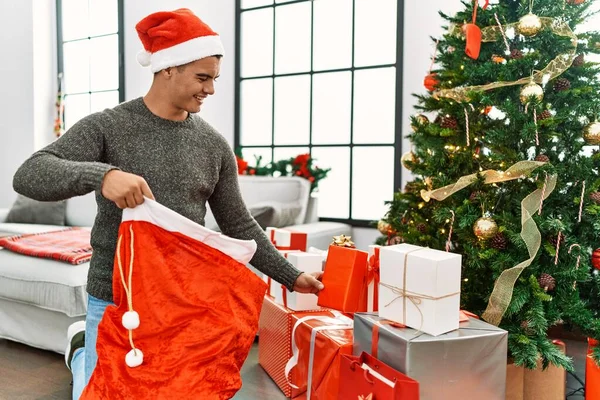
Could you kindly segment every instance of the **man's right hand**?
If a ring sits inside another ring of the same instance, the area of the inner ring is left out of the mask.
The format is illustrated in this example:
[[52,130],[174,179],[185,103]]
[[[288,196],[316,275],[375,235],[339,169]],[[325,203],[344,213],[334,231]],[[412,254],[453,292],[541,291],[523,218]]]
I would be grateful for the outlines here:
[[105,198],[114,202],[120,209],[129,208],[133,208],[144,202],[144,196],[154,200],[154,197],[146,181],[140,176],[118,170],[112,170],[105,174],[102,184],[101,193]]

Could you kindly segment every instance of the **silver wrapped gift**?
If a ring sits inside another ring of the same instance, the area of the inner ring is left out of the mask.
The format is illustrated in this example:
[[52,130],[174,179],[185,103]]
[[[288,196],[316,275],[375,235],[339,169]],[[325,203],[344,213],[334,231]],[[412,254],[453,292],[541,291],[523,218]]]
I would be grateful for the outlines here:
[[505,392],[507,356],[507,332],[497,327],[471,317],[467,322],[461,322],[458,330],[434,337],[412,329],[395,327],[387,323],[375,313],[356,313],[354,319],[354,340],[353,353],[358,356],[362,351],[372,354],[373,328],[378,325],[379,334],[376,357],[384,363],[418,381],[420,386],[420,400],[457,400],[467,399],[490,400],[505,400]]

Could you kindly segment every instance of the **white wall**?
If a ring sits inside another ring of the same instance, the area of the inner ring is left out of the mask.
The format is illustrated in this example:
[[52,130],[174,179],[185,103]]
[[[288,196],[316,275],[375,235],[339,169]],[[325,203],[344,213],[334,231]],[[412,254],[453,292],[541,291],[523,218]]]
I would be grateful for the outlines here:
[[125,50],[125,94],[127,100],[143,96],[151,85],[152,74],[148,69],[140,66],[136,60],[136,54],[143,48],[135,30],[135,25],[143,18],[152,12],[189,8],[213,29],[220,34],[226,53],[222,63],[221,76],[217,83],[215,95],[211,96],[199,114],[212,125],[233,145],[234,131],[234,95],[235,35],[235,0],[124,0]]
[[12,176],[20,164],[34,150],[33,123],[32,117],[34,113],[33,100],[33,13],[32,1],[17,1],[1,0],[0,5],[0,15],[5,16],[10,15],[10,18],[3,18],[3,33],[0,37],[0,47],[5,55],[0,65],[0,74],[3,78],[0,91],[0,207],[9,207],[15,197],[12,187]]

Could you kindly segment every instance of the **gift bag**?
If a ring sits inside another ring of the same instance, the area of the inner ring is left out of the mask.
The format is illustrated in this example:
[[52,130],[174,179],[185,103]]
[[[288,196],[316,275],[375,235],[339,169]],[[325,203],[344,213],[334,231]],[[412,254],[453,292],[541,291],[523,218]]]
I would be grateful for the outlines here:
[[338,400],[356,399],[385,400],[419,400],[419,383],[385,364],[363,351],[360,356],[352,356],[346,355],[342,356],[341,365],[340,380],[346,384],[340,386]]
[[98,363],[81,399],[178,399],[189,398],[214,400],[229,399],[241,388],[240,370],[255,339],[261,307],[267,285],[245,266],[256,250],[256,242],[232,239],[204,227],[147,198],[143,204],[133,209],[124,210],[118,236],[113,276],[114,305],[108,306],[99,325],[97,343]]

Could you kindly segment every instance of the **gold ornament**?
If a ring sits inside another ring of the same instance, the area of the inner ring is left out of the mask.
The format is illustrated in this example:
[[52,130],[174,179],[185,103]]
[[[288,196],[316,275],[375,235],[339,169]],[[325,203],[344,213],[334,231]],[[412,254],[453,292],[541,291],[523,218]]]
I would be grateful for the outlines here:
[[391,226],[392,225],[383,220],[380,220],[377,225],[377,228],[380,233],[384,235],[394,234],[395,233]]
[[404,153],[401,158],[401,162],[404,167],[410,171],[412,167],[407,164],[407,162],[416,163],[417,163],[418,160],[415,154],[411,151]]
[[600,122],[593,122],[585,127],[583,133],[583,137],[586,143],[590,145],[600,145]]
[[346,236],[342,234],[342,235],[333,237],[333,241],[330,245],[341,247],[351,248],[355,248],[355,244],[350,240],[352,236]]
[[411,129],[412,127],[413,131],[417,131],[419,125],[425,125],[429,123],[429,119],[426,116],[422,114],[419,114],[414,117],[414,118],[416,122],[415,124],[411,124]]
[[486,240],[491,238],[495,236],[498,231],[498,227],[496,223],[492,218],[486,217],[482,217],[476,221],[473,227],[474,234],[481,240]]
[[542,87],[537,84],[533,80],[529,82],[529,83],[522,87],[520,94],[520,100],[522,104],[526,104],[530,102],[531,97],[535,97],[534,98],[536,102],[540,102],[543,100],[544,94]]
[[518,23],[517,28],[519,33],[525,36],[531,37],[537,35],[542,29],[542,22],[538,16],[532,13],[529,13],[521,18]]

